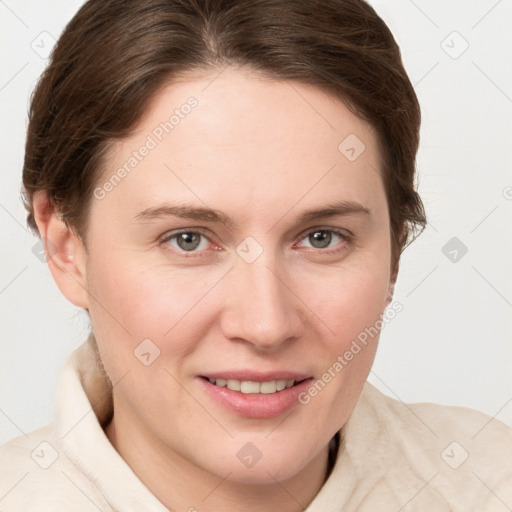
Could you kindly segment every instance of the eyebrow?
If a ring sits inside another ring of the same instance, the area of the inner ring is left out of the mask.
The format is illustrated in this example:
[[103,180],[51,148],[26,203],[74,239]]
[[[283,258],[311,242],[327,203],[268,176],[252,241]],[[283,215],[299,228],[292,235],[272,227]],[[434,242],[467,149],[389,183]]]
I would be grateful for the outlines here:
[[[185,205],[181,206],[166,204],[160,206],[148,208],[135,215],[134,220],[140,222],[148,221],[164,217],[172,216],[199,221],[224,224],[228,227],[233,226],[234,222],[231,218],[221,211],[205,207],[198,207]],[[302,213],[295,222],[298,225],[318,219],[337,216],[356,215],[368,215],[372,213],[368,208],[357,202],[351,201],[343,200],[338,202],[329,204],[321,208],[308,210]]]
[[355,201],[346,201],[344,200],[339,202],[326,205],[324,208],[309,210],[303,213],[297,220],[297,224],[305,223],[315,219],[326,218],[335,216],[358,215],[370,215],[371,213],[370,209]]
[[170,216],[174,216],[182,218],[215,223],[222,223],[229,226],[233,223],[228,216],[219,211],[205,207],[179,206],[165,204],[160,206],[148,208],[135,215],[134,219],[140,222]]

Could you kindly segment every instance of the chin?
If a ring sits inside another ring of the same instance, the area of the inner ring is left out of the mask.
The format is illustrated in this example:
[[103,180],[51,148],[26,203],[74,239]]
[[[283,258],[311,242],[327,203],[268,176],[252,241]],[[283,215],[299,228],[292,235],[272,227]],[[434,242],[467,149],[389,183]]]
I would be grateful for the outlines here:
[[305,447],[303,443],[283,446],[283,442],[275,444],[267,441],[255,439],[254,443],[250,441],[240,440],[232,440],[230,446],[218,447],[219,452],[214,458],[210,458],[209,471],[221,478],[226,478],[230,481],[244,484],[265,485],[270,484],[274,485],[278,481],[286,481],[299,473],[309,464],[315,462],[315,455],[311,447]]
[[[299,473],[302,468],[295,467],[293,460],[288,460],[265,464],[261,459],[255,466],[248,468],[237,465],[232,466],[228,471],[229,475],[228,480],[234,482],[241,484],[256,485],[274,485],[277,481],[281,482],[289,479]],[[223,472],[223,476],[227,474]]]

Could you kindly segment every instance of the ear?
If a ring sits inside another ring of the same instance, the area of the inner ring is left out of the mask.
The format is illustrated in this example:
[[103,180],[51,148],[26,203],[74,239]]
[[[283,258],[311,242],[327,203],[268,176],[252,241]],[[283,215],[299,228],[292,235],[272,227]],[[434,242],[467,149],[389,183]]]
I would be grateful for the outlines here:
[[64,296],[73,304],[84,309],[89,309],[89,296],[87,290],[86,267],[86,252],[81,238],[64,223],[44,192],[39,191],[34,194],[33,200],[34,216],[45,250],[46,258],[49,268],[58,287]]
[[386,300],[386,308],[392,302],[394,291],[399,269],[399,260],[398,257],[396,261],[392,263],[388,292],[388,294]]

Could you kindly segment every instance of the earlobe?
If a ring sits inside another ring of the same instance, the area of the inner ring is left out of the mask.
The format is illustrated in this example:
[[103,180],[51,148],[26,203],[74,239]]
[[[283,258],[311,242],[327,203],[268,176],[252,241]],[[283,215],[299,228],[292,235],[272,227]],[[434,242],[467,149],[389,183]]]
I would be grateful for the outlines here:
[[391,281],[388,290],[388,294],[386,300],[386,306],[387,306],[391,303],[393,298],[394,292],[395,283]]
[[75,305],[85,309],[89,309],[89,297],[87,291],[86,268],[86,254],[82,239],[64,223],[44,192],[36,192],[33,199],[34,217],[43,243],[49,268],[58,287],[65,297]]
[[389,306],[393,299],[395,286],[398,274],[399,264],[399,262],[397,262],[391,267],[391,272],[388,290],[388,294],[386,300],[386,306]]

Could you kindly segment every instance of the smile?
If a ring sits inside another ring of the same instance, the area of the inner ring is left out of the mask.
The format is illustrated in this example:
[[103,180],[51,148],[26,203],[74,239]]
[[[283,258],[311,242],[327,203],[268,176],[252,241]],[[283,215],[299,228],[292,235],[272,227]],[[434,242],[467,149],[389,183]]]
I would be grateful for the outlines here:
[[255,382],[246,380],[242,381],[234,379],[221,379],[223,378],[216,379],[208,378],[209,382],[219,387],[225,387],[233,391],[238,391],[245,394],[271,394],[279,392],[292,387],[296,384],[296,380],[272,380],[264,382]]
[[202,376],[196,380],[201,384],[200,389],[215,402],[231,413],[240,416],[253,419],[267,419],[276,417],[287,412],[299,404],[298,397],[301,393],[306,391],[314,379],[301,374],[286,372],[270,372],[275,375],[265,375],[254,372],[227,372],[223,374],[219,373],[215,375]]

